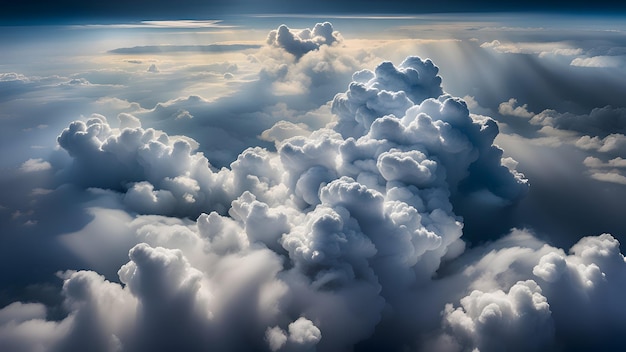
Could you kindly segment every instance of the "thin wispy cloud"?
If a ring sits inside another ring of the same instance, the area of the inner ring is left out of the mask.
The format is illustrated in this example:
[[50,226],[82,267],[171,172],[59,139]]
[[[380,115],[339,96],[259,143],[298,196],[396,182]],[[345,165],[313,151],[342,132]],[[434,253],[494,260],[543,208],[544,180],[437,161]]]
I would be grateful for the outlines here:
[[236,28],[236,26],[224,24],[222,20],[147,20],[134,23],[125,23],[103,24],[93,24],[77,25],[71,26],[71,28],[80,29],[140,29],[144,28],[155,29],[217,29]]

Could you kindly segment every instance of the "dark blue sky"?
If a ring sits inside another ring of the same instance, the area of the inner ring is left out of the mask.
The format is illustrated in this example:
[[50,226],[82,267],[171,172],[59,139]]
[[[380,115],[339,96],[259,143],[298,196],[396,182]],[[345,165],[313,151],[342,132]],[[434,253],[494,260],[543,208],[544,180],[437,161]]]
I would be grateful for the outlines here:
[[556,12],[579,13],[613,13],[626,11],[626,4],[607,0],[587,1],[553,1],[531,0],[520,2],[509,2],[482,0],[478,1],[449,0],[445,1],[403,1],[399,0],[377,1],[334,1],[330,0],[300,1],[271,0],[267,1],[235,0],[183,0],[175,2],[160,0],[140,0],[124,1],[120,0],[102,1],[67,0],[51,1],[26,0],[6,2],[0,12],[0,23],[5,24],[60,22],[78,22],[88,20],[104,21],[158,19],[194,19],[213,18],[217,16],[259,13],[301,13],[324,14],[334,13],[345,14],[369,14],[374,13],[397,14],[429,13],[478,12]]

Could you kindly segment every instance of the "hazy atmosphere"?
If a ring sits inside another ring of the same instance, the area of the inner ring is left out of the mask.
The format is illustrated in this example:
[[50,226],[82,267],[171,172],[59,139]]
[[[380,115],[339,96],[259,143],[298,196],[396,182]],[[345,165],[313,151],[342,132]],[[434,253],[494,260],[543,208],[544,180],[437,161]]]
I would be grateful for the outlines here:
[[72,0],[42,3],[31,0],[10,5],[0,16],[0,320],[0,351],[561,351],[621,351],[626,341],[626,263],[619,244],[626,242],[626,5],[529,1],[523,6],[478,2],[289,2],[214,1],[81,3]]

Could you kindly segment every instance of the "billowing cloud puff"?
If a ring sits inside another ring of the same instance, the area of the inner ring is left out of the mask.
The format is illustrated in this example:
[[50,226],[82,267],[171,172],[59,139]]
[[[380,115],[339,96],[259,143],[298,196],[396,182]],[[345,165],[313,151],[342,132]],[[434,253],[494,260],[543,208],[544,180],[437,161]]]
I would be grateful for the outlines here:
[[192,151],[196,141],[186,137],[169,136],[161,131],[136,127],[138,122],[134,117],[125,114],[120,118],[123,126],[136,126],[132,128],[112,129],[103,116],[96,116],[86,121],[75,121],[58,136],[59,145],[73,157],[73,164],[62,173],[62,179],[84,186],[104,188],[124,192],[123,200],[132,209],[140,213],[163,214],[197,217],[201,212],[215,210],[224,214],[233,200],[241,194],[240,189],[253,191],[259,196],[277,187],[274,197],[281,197],[281,167],[275,156],[260,148],[252,148],[242,153],[229,169],[215,170],[201,153]]
[[293,30],[284,25],[279,26],[278,29],[270,31],[266,41],[269,45],[282,48],[297,58],[301,57],[308,52],[318,49],[322,45],[330,45],[341,40],[341,37],[338,32],[334,31],[332,24],[328,22],[317,23],[312,30],[308,28],[298,31]]
[[424,61],[416,57],[409,57],[398,67],[387,61],[377,66],[374,72],[367,70],[359,71],[353,75],[353,82],[346,93],[336,96],[333,102],[333,111],[339,118],[337,129],[344,137],[351,136],[355,137],[364,134],[369,128],[374,120],[385,115],[391,114],[399,118],[403,116],[407,109],[415,104],[419,104],[427,98],[438,98],[443,92],[441,86],[441,78],[438,74],[438,68],[429,60]]
[[270,328],[266,331],[266,338],[272,351],[276,351],[282,348],[288,340],[293,347],[286,347],[285,350],[311,350],[321,338],[320,330],[309,320],[303,317],[299,317],[295,322],[289,324],[288,330],[288,334],[283,330],[278,327]]
[[447,305],[444,311],[444,324],[455,340],[451,341],[441,340],[450,344],[449,349],[466,350],[492,351],[509,350],[513,351],[544,350],[550,346],[554,331],[552,323],[550,307],[539,286],[532,280],[516,282],[507,293],[500,290],[487,293],[476,290],[460,300],[461,307],[455,308],[451,305]]

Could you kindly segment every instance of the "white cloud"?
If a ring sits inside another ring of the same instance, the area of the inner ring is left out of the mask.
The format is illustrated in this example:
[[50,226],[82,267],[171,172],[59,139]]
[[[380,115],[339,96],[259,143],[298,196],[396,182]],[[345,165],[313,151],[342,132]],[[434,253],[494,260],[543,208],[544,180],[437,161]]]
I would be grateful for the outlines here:
[[608,160],[605,164],[601,159],[589,156],[583,162],[584,165],[590,168],[626,168],[626,159],[619,157]]
[[303,317],[300,317],[295,321],[289,324],[288,328],[289,334],[289,340],[297,344],[307,346],[313,345],[318,343],[322,337],[320,331],[313,323],[313,322]]
[[549,51],[542,51],[539,55],[539,57],[558,56],[575,56],[583,54],[583,49],[581,48],[557,48]]
[[43,171],[51,169],[52,167],[50,163],[40,158],[36,158],[34,159],[29,159],[22,164],[19,169],[21,171],[26,173]]
[[593,172],[591,175],[592,178],[595,179],[599,181],[608,182],[626,185],[626,176],[623,175],[617,172]]
[[626,135],[618,133],[614,133],[602,138],[595,136],[594,137],[585,135],[581,137],[576,141],[575,145],[580,148],[584,150],[595,150],[599,152],[608,153],[612,153],[616,152],[621,153],[626,151]]
[[271,351],[275,351],[279,350],[287,341],[287,336],[285,332],[278,327],[275,327],[266,329],[266,339],[268,342]]
[[499,106],[498,111],[500,114],[520,117],[527,118],[531,118],[536,114],[529,112],[527,108],[527,104],[515,106],[517,105],[517,99],[512,98],[505,102],[501,103]]
[[24,75],[19,73],[11,72],[7,72],[9,73],[0,73],[0,82],[17,82],[26,83],[30,82],[30,79]]
[[511,287],[508,294],[500,290],[492,292],[483,292],[476,290],[460,300],[461,306],[455,309],[452,305],[447,305],[444,312],[444,323],[462,350],[495,351],[505,349],[509,349],[517,351],[547,349],[552,341],[554,329],[549,305],[539,286],[532,280],[518,282]]
[[570,44],[563,42],[502,42],[498,40],[494,40],[490,42],[485,42],[480,45],[481,48],[489,48],[499,53],[516,54],[534,54],[541,58],[565,56],[566,57],[580,55],[584,52],[582,48],[571,47]]
[[601,68],[613,68],[620,67],[624,65],[624,57],[616,56],[595,56],[591,57],[578,57],[572,60],[570,64],[572,66],[582,67]]

